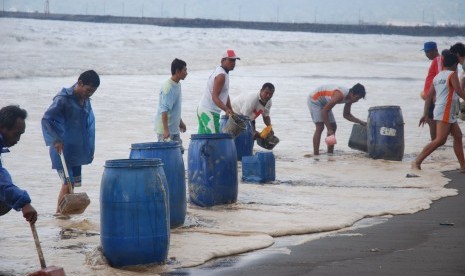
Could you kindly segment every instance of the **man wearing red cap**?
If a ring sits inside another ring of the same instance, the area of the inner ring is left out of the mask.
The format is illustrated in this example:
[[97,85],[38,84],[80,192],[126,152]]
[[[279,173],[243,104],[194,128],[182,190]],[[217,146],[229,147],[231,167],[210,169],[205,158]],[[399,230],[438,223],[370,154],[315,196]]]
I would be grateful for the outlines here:
[[[427,58],[432,61],[426,78],[424,88],[421,94],[422,99],[425,100],[427,97],[434,78],[443,68],[442,63],[443,65],[442,56],[438,52],[437,45],[434,41],[424,42],[424,47],[422,50],[424,51]],[[436,136],[436,124],[433,119],[433,111],[435,106],[434,102],[435,98],[433,95],[433,101],[430,105],[429,114],[428,113],[429,119],[425,122],[428,124],[430,131],[430,136],[432,141]]]
[[229,96],[229,71],[233,70],[235,67],[236,60],[240,59],[233,50],[228,50],[223,53],[220,66],[218,66],[208,80],[206,88],[197,109],[197,114],[199,122],[198,134],[206,134],[219,133],[219,120],[221,111],[224,111],[228,115],[234,115]]

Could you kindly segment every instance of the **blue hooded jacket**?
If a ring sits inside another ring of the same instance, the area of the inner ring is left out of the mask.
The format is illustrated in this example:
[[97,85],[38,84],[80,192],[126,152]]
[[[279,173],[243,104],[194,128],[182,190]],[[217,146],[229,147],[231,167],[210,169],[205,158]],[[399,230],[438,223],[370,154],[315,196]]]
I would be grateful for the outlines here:
[[[32,202],[27,192],[19,188],[13,184],[12,179],[10,175],[6,169],[2,167],[1,159],[0,161],[0,203],[6,204],[10,208],[6,209],[8,210],[13,207],[16,211],[20,211],[23,206]],[[3,148],[4,144],[2,135],[0,133],[0,159],[3,152],[8,152],[8,150]]]
[[59,155],[53,145],[57,142],[62,142],[64,145],[63,152],[68,168],[88,164],[92,162],[95,149],[95,118],[91,106],[90,99],[86,99],[82,107],[77,96],[73,94],[76,84],[69,88],[64,88],[54,97],[53,102],[44,115],[42,119],[42,130],[44,139],[47,146],[49,146],[49,151],[53,169],[63,169]]

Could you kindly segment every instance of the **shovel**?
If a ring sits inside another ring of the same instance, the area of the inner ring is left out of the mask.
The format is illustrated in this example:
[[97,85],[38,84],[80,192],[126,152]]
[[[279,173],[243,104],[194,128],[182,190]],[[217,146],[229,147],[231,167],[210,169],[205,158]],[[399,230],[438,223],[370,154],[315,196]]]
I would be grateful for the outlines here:
[[64,195],[59,207],[60,211],[63,215],[80,214],[84,212],[87,207],[90,203],[90,199],[86,193],[73,193],[73,186],[70,180],[68,171],[66,163],[62,152],[60,156],[63,167],[63,172],[64,170],[66,184],[69,186],[70,194]]
[[45,275],[54,276],[64,276],[66,275],[63,269],[64,268],[53,266],[46,267],[46,265],[45,261],[36,230],[35,224],[30,224],[31,229],[33,234],[33,236],[38,254],[41,266],[41,270],[27,274],[27,276],[47,276]]

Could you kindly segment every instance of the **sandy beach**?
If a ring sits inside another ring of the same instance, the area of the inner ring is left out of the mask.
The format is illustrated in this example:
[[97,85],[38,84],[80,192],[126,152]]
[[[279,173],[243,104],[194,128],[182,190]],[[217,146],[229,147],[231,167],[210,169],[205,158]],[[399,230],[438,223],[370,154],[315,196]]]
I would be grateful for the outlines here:
[[440,275],[457,276],[465,274],[465,219],[463,212],[465,205],[465,175],[456,170],[444,172],[445,176],[451,180],[445,187],[458,189],[458,195],[441,199],[432,204],[430,208],[411,215],[403,215],[387,218],[385,222],[371,227],[355,229],[336,233],[327,237],[289,248],[289,252],[273,253],[251,253],[219,259],[197,268],[179,270],[161,275],[231,275],[274,275],[278,276],[305,275],[329,276],[344,275],[398,275],[421,276],[429,275],[434,276]]

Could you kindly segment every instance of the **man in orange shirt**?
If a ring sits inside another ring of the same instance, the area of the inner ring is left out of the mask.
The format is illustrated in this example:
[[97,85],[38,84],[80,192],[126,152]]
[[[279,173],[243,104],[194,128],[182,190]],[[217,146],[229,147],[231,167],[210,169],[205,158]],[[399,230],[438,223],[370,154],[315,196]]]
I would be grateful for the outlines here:
[[[357,83],[350,89],[333,84],[320,86],[307,96],[307,103],[312,119],[315,124],[315,131],[313,137],[313,141],[314,155],[319,155],[319,150],[321,135],[326,126],[327,132],[327,137],[335,134],[337,126],[332,109],[336,104],[344,104],[343,115],[344,118],[352,122],[366,126],[367,122],[360,120],[351,114],[351,105],[357,102],[366,95],[365,87],[361,84]],[[334,144],[328,144],[328,148],[327,153],[333,154],[334,149]]]
[[[426,78],[424,88],[421,94],[422,99],[424,100],[426,99],[434,78],[443,68],[442,56],[439,54],[436,43],[432,41],[424,42],[424,47],[422,50],[424,51],[427,58],[432,61]],[[433,119],[433,114],[435,98],[433,94],[432,101],[433,101],[430,106],[427,123],[429,127],[431,140],[433,140],[436,136],[436,125]]]

